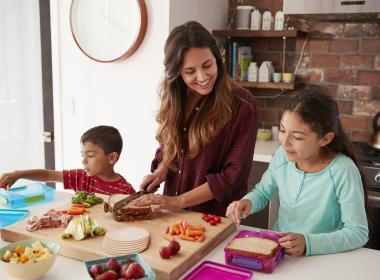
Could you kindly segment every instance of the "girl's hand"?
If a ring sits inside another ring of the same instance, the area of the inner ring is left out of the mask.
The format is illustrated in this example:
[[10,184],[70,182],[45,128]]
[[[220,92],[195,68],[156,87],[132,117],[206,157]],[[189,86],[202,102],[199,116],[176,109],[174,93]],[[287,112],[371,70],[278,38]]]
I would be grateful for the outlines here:
[[0,175],[0,188],[4,188],[8,190],[9,190],[12,185],[19,179],[14,171],[10,173],[5,173]]
[[172,211],[178,211],[182,210],[182,202],[179,197],[166,196],[162,195],[150,194],[146,194],[148,195],[144,195],[137,199],[133,201],[133,205],[140,206],[157,205],[159,206],[154,208],[154,211],[158,211],[162,209],[166,209]]
[[228,207],[226,212],[226,216],[234,222],[237,227],[238,225],[239,227],[241,218],[246,218],[249,214],[252,205],[250,201],[246,199],[241,199],[243,200],[232,202]]
[[140,189],[145,186],[147,186],[147,192],[155,192],[157,189],[154,188],[159,185],[165,180],[169,169],[163,166],[159,166],[154,172],[144,177],[142,182],[140,185]]
[[285,254],[291,256],[299,256],[304,255],[305,250],[306,248],[306,244],[304,235],[296,233],[287,233],[285,236],[279,239],[280,245],[282,247],[285,249]]

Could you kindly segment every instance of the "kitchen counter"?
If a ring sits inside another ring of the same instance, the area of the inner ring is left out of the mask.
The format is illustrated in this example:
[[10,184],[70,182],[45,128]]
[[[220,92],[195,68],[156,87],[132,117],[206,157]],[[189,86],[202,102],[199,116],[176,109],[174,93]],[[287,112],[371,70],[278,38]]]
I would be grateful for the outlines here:
[[[343,253],[308,257],[286,258],[278,265],[272,274],[267,274],[254,272],[254,280],[302,280],[306,279],[310,280],[333,279],[355,280],[359,279],[366,280],[378,279],[378,271],[377,267],[380,263],[380,251],[363,248]],[[50,271],[41,279],[46,280],[86,279],[87,272],[82,262],[67,258],[59,255],[54,265]],[[29,210],[34,214],[40,215],[48,209],[62,205],[68,202],[73,194],[62,192],[56,192],[56,201],[30,207]],[[212,260],[220,263],[224,263],[224,246],[232,239],[235,234],[232,234],[202,259],[199,263],[204,260]],[[4,272],[0,269],[1,280],[8,280],[13,279]],[[0,240],[0,248],[9,243],[1,240]],[[242,226],[238,229],[248,229],[251,227]]]
[[262,162],[266,162],[268,163],[271,161],[272,157],[280,145],[281,145],[279,141],[273,140],[269,141],[256,141],[255,146],[255,148],[253,158],[254,161]]

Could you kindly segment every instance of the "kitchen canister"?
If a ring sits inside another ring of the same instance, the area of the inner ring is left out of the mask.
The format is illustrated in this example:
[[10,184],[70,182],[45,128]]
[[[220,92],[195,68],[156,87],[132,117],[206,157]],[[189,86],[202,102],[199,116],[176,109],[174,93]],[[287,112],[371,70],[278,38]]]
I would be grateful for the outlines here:
[[271,30],[273,29],[274,19],[270,11],[265,11],[262,16],[262,30]]
[[275,30],[283,30],[284,28],[284,23],[285,19],[284,14],[282,11],[278,11],[275,15],[274,31]]
[[262,21],[262,17],[261,12],[257,9],[255,9],[251,14],[251,22],[250,29],[253,30],[261,30]]
[[236,23],[236,29],[250,29],[250,22],[251,12],[256,8],[253,6],[243,5],[241,6],[237,6],[236,17],[237,18]]
[[256,62],[251,62],[248,68],[248,81],[251,82],[257,82],[258,80],[258,67]]

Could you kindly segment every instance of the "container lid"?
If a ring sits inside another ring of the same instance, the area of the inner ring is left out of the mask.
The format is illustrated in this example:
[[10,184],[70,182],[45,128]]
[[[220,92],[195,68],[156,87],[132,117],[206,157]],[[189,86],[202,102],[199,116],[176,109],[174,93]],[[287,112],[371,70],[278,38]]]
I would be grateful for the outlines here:
[[15,223],[29,216],[30,212],[29,210],[22,210],[4,209],[0,209],[0,228],[3,228],[7,226]]
[[44,184],[40,183],[32,183],[27,185],[15,186],[11,188],[11,189],[7,191],[4,189],[0,189],[0,203],[10,208],[18,208],[33,205],[35,204],[53,200],[54,196],[54,189]]
[[239,280],[252,279],[253,275],[253,271],[248,270],[235,267],[214,262],[206,260],[199,265],[184,278],[184,280],[206,280],[210,279],[227,280]]
[[241,5],[236,7],[238,8],[236,9],[247,9],[252,10],[256,8],[254,6],[246,5]]

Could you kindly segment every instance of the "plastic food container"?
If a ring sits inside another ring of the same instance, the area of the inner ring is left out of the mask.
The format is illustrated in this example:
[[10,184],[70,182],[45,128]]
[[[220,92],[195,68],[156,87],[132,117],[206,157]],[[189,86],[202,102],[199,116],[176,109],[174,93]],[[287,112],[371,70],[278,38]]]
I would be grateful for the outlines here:
[[13,224],[29,216],[30,212],[29,210],[20,210],[4,209],[0,209],[0,229],[12,224]]
[[116,260],[119,264],[123,263],[126,259],[131,259],[135,262],[139,263],[142,267],[143,268],[145,273],[145,277],[138,279],[145,280],[154,280],[155,278],[155,274],[148,264],[145,262],[139,254],[128,254],[130,255],[125,255],[114,257],[110,257],[99,259],[88,261],[85,262],[86,270],[88,274],[88,279],[93,279],[90,274],[89,271],[92,266],[96,264],[100,264],[103,268],[107,262],[112,258],[116,259]]
[[[56,259],[56,257],[60,249],[60,245],[57,243],[49,240],[37,239],[30,239],[28,240],[24,240],[9,244],[4,247],[0,249],[0,269],[7,272],[11,276],[18,279],[30,280],[33,279],[39,279],[48,272],[53,265]],[[41,260],[37,262],[25,263],[18,263],[16,264],[3,261],[2,258],[7,250],[11,250],[18,246],[24,247],[27,246],[31,246],[35,241],[40,241],[43,246],[50,249],[52,256],[48,258]]]
[[40,183],[34,183],[25,185],[13,187],[10,190],[0,189],[0,203],[10,208],[17,208],[24,207],[45,202],[53,200],[55,191],[54,189],[44,184]]
[[[225,260],[226,264],[247,268],[262,272],[268,273],[272,273],[276,266],[281,260],[284,256],[284,252],[283,248],[277,251],[273,257],[268,259],[257,257],[248,256],[246,255],[233,252],[228,248],[229,243],[224,249],[225,255]],[[278,242],[278,239],[284,235],[283,233],[265,230],[240,230],[234,238],[255,237],[259,237],[272,240]]]
[[245,269],[239,268],[210,261],[204,261],[186,276],[185,275],[184,280],[207,280],[211,279],[226,280],[245,280],[252,279],[253,275],[252,271]]

